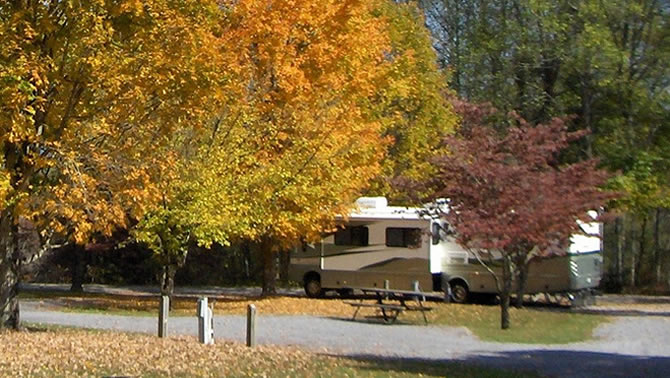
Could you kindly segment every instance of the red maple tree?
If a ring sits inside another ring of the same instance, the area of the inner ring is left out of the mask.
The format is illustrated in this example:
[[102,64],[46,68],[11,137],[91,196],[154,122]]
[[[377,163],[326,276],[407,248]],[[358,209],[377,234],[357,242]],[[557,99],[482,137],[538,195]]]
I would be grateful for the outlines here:
[[517,280],[517,298],[522,299],[529,261],[535,256],[556,253],[556,246],[566,246],[571,235],[582,232],[576,220],[593,222],[587,211],[601,208],[614,194],[599,189],[609,178],[608,172],[597,168],[597,161],[592,159],[569,164],[560,164],[559,154],[573,142],[584,136],[585,132],[569,132],[563,119],[554,119],[546,124],[532,125],[515,116],[515,125],[500,131],[484,124],[481,119],[492,113],[470,105],[461,107],[466,113],[459,135],[449,136],[445,140],[450,152],[434,161],[440,172],[428,183],[434,198],[448,198],[449,210],[442,214],[456,231],[459,243],[477,254],[483,251],[500,251],[503,265],[502,283],[496,278],[501,299],[501,328],[509,328],[509,305],[513,283]]

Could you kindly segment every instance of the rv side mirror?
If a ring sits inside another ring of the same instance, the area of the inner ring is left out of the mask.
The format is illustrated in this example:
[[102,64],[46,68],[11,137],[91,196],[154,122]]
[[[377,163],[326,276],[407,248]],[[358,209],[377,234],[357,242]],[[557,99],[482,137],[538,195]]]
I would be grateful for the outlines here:
[[432,244],[435,245],[439,244],[440,240],[440,231],[441,227],[439,223],[433,223],[431,232],[432,238]]

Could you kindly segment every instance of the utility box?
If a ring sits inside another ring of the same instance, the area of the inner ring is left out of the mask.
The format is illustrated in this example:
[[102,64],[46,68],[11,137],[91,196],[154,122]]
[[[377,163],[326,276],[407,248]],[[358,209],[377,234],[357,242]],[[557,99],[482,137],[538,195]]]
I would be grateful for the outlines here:
[[208,300],[207,296],[202,298],[198,299],[197,306],[198,326],[198,330],[199,342],[205,344],[213,344],[214,342],[213,316],[211,308],[208,305]]

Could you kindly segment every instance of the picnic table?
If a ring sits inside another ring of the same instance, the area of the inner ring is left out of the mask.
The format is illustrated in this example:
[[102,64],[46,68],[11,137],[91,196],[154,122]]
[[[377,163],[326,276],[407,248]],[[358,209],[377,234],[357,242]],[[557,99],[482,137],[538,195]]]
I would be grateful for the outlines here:
[[[428,324],[426,312],[432,310],[432,307],[427,307],[423,304],[430,295],[424,292],[411,290],[402,290],[379,288],[357,288],[365,294],[357,301],[345,301],[344,303],[348,304],[356,308],[351,320],[355,320],[361,308],[365,307],[378,309],[384,322],[390,324],[394,323],[399,315],[404,311],[419,311],[422,313],[425,323]],[[365,302],[371,299],[375,300],[372,302]]]

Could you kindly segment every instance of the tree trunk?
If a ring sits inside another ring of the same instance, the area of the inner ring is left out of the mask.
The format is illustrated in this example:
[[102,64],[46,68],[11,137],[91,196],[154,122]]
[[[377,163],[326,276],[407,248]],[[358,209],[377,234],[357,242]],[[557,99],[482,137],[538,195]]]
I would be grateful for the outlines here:
[[17,239],[18,228],[13,218],[13,208],[6,208],[4,212],[0,212],[0,320],[0,330],[7,328],[18,330],[20,326],[20,317],[18,297],[18,288],[19,280],[20,262]]
[[647,220],[647,214],[645,214],[642,220],[640,231],[639,240],[639,244],[638,255],[636,260],[636,264],[635,268],[636,274],[634,285],[637,286],[640,284],[640,278],[642,271],[642,266],[646,253],[646,242]]
[[504,253],[503,258],[503,276],[502,289],[500,294],[501,300],[500,307],[501,305],[501,329],[508,329],[510,325],[510,317],[509,313],[510,301],[510,297],[512,285],[512,277],[511,257]]
[[284,250],[279,253],[279,272],[280,282],[283,284],[287,284],[289,279],[288,275],[290,263],[290,251]]
[[263,260],[263,272],[262,295],[271,295],[276,293],[276,273],[277,275],[276,256],[272,239],[266,236],[261,242],[260,248]]
[[590,71],[583,80],[586,81],[581,83],[581,119],[583,124],[583,128],[590,132],[583,138],[586,142],[586,148],[585,150],[587,159],[593,158],[593,153],[594,135],[592,127],[592,114],[591,107],[592,97],[590,79]]
[[250,244],[248,241],[244,241],[242,245],[244,269],[244,277],[246,280],[250,280],[251,276],[250,265],[250,261],[252,261],[252,257]]
[[635,282],[637,282],[637,272],[634,268],[638,265],[635,261],[635,251],[631,251],[633,252],[630,255],[630,285],[631,287],[635,287]]
[[635,287],[636,277],[636,259],[637,249],[635,241],[635,217],[630,217],[632,218],[629,222],[630,228],[629,226],[628,239],[628,249],[630,252],[630,277],[629,281],[630,287]]
[[619,289],[623,287],[624,283],[623,272],[623,267],[624,263],[623,256],[623,248],[625,241],[625,236],[623,226],[623,220],[621,216],[618,216],[615,221],[616,247],[616,284]]
[[168,296],[169,298],[170,308],[172,308],[174,289],[174,280],[176,273],[178,267],[174,264],[166,264],[162,266],[161,281],[161,295]]
[[518,264],[517,287],[515,306],[517,308],[523,308],[523,296],[524,296],[527,284],[529,263],[525,263]]
[[86,273],[86,252],[84,247],[80,245],[74,245],[71,254],[71,286],[70,291],[75,292],[82,292]]
[[661,275],[662,270],[661,267],[661,255],[659,235],[660,222],[661,212],[661,208],[656,208],[655,214],[654,227],[654,237],[653,241],[654,255],[655,281],[657,285],[661,283],[662,276]]

